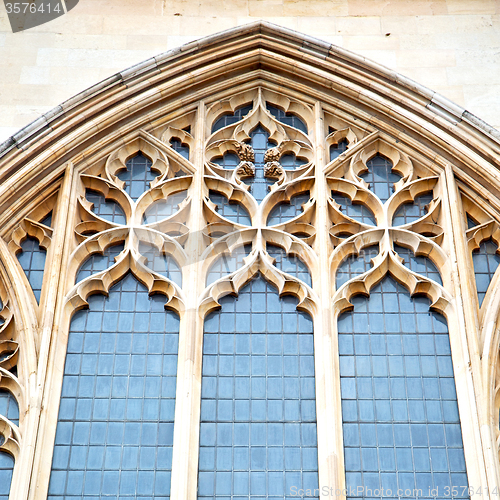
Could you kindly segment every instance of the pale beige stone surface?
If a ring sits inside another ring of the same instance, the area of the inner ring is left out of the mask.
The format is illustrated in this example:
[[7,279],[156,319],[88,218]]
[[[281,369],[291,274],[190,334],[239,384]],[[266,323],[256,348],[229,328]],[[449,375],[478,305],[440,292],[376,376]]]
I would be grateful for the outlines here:
[[500,100],[497,96],[500,83],[500,2],[496,0],[223,0],[219,1],[181,0],[80,0],[79,4],[67,14],[54,21],[21,33],[12,34],[4,6],[0,3],[0,110],[0,142],[37,117],[39,110],[46,111],[102,79],[152,56],[205,36],[259,19],[263,19],[349,49],[429,86],[494,126],[500,129]]

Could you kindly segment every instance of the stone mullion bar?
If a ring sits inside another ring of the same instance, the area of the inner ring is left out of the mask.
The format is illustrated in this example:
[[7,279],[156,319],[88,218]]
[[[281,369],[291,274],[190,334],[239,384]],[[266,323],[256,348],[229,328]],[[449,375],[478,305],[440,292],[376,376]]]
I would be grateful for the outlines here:
[[29,491],[24,496],[15,496],[15,499],[46,500],[51,472],[53,450],[57,423],[68,335],[66,326],[70,323],[65,316],[65,296],[68,286],[66,275],[69,263],[69,257],[74,245],[74,225],[77,202],[76,190],[78,177],[74,175],[74,168],[72,164],[68,164],[58,198],[55,212],[54,235],[51,245],[52,256],[47,261],[46,270],[51,273],[46,277],[47,294],[44,311],[41,318],[41,337],[37,379],[37,406],[35,410],[38,414],[38,418],[33,427],[35,442],[33,465],[30,471],[31,481],[27,481],[28,473],[24,476],[24,482]]
[[199,441],[203,333],[204,319],[199,315],[197,306],[199,297],[204,287],[201,258],[204,248],[202,233],[205,225],[203,212],[204,184],[204,169],[205,127],[206,108],[204,102],[200,102],[197,111],[195,129],[195,147],[193,162],[196,168],[192,185],[189,224],[190,234],[186,245],[187,261],[183,274],[186,309],[181,315],[178,356],[178,364],[172,469],[171,493],[170,498],[178,500],[195,500],[197,496]]
[[[482,499],[489,498],[489,494],[498,484],[494,467],[491,466],[490,440],[481,434],[480,427],[489,426],[484,408],[480,361],[478,320],[473,273],[470,272],[470,262],[465,235],[465,218],[452,166],[448,164],[441,176],[443,188],[443,206],[445,213],[445,231],[449,239],[450,263],[453,288],[451,292],[455,298],[455,318],[448,317],[450,340],[457,393],[469,487],[482,491]],[[479,465],[483,463],[487,466],[485,470]],[[486,439],[482,444],[482,437]]]
[[315,115],[315,180],[314,195],[317,205],[315,227],[316,225],[316,249],[319,265],[316,271],[314,287],[319,297],[318,309],[314,317],[314,338],[318,452],[318,466],[320,491],[325,487],[343,490],[345,481],[343,458],[343,449],[338,344],[333,323],[332,298],[332,287],[329,262],[332,249],[329,233],[330,225],[328,210],[329,191],[324,170],[326,164],[324,114],[320,103],[316,102],[314,110]]

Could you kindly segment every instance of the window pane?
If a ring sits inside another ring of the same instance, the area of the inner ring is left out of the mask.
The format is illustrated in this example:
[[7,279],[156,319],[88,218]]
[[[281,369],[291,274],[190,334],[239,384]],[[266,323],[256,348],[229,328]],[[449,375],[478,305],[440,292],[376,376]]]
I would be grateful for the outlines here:
[[500,255],[497,254],[497,246],[491,239],[481,243],[479,250],[473,252],[473,261],[479,303],[481,306],[490,283],[500,262]]
[[39,246],[38,240],[30,237],[27,237],[21,244],[22,251],[17,254],[19,262],[25,273],[31,286],[37,302],[40,301],[42,286],[46,255],[46,251]]
[[49,499],[61,498],[130,497],[168,498],[170,491],[170,477],[172,453],[179,320],[176,315],[164,309],[165,297],[160,295],[149,296],[145,287],[130,274],[110,290],[108,299],[99,294],[88,297],[89,309],[77,312],[73,318],[70,330],[49,490]]
[[[443,316],[428,311],[429,300],[422,298],[411,299],[405,289],[387,276],[383,281],[372,290],[369,299],[358,297],[353,298],[354,311],[344,314],[339,320],[339,345],[346,473],[347,486],[354,497],[409,497],[396,490],[421,489],[420,497],[430,496],[429,489],[439,488],[437,498],[447,498],[445,487],[458,486],[460,498],[467,497],[465,465],[447,326]],[[386,493],[375,495],[373,491],[384,487]]]
[[288,497],[292,488],[318,488],[314,368],[312,321],[308,316],[296,310],[297,299],[289,297],[280,298],[274,289],[262,279],[258,278],[249,283],[240,293],[238,298],[226,297],[220,300],[221,310],[210,315],[205,322],[203,359],[198,498],[250,498],[275,499]]

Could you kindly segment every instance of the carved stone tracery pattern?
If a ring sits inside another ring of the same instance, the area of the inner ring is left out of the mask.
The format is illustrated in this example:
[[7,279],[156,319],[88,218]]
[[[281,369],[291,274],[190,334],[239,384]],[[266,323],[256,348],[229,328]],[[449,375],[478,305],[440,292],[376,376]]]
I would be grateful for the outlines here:
[[[404,127],[380,122],[380,109],[370,114],[348,102],[354,96],[370,101],[358,86],[345,102],[330,95],[304,91],[304,86],[285,86],[275,72],[276,81],[258,80],[204,96],[155,111],[146,119],[98,138],[95,147],[86,143],[74,158],[68,147],[64,178],[53,182],[54,187],[36,194],[31,205],[5,226],[0,243],[0,294],[4,322],[0,328],[0,389],[8,391],[19,403],[19,425],[0,415],[0,449],[29,464],[36,443],[50,456],[68,325],[74,311],[86,307],[89,294],[105,293],[130,272],[152,293],[164,294],[166,306],[180,315],[178,396],[177,445],[174,449],[172,495],[192,500],[196,497],[193,469],[199,418],[200,326],[208,313],[219,307],[219,298],[237,293],[258,273],[281,293],[296,296],[299,308],[313,316],[317,356],[319,461],[320,478],[343,485],[342,440],[338,430],[340,399],[335,387],[335,318],[352,307],[351,298],[357,294],[367,295],[388,274],[412,294],[425,295],[450,324],[453,358],[461,381],[468,380],[467,349],[477,341],[478,360],[471,356],[481,367],[482,380],[474,374],[474,383],[490,387],[484,393],[493,437],[499,450],[500,360],[498,355],[500,295],[496,271],[480,308],[470,290],[472,260],[466,266],[455,248],[461,244],[471,253],[487,240],[500,245],[498,208],[478,209],[480,192],[457,182],[460,201],[453,200],[457,172],[447,156],[407,133]],[[27,238],[34,238],[48,254],[39,307],[31,286],[16,258]],[[128,162],[139,154],[145,157],[151,178],[143,193],[131,196],[124,175]],[[394,180],[390,196],[377,196],[374,162],[378,162]],[[32,485],[46,491],[48,471],[37,454]],[[343,263],[360,260],[359,273],[343,272]],[[461,205],[471,221],[468,231],[463,212],[463,232],[456,218]],[[43,396],[34,389],[44,385],[46,363],[50,383]],[[469,331],[461,322],[477,323],[478,339]],[[468,425],[469,456],[476,452]],[[267,143],[254,148],[253,139],[260,134]],[[255,184],[264,185],[263,196],[255,196]],[[460,412],[471,417],[459,394]],[[43,436],[37,436],[38,419],[41,413]],[[24,482],[16,466],[17,487]],[[418,262],[425,262],[426,272],[418,272]],[[16,500],[28,497],[18,488]],[[139,100],[128,105],[128,110],[140,106]],[[282,210],[277,224],[274,215],[277,209]],[[404,108],[409,96],[399,97]],[[190,449],[189,461],[181,454]],[[284,261],[299,258],[292,266]],[[44,404],[52,409],[45,417]],[[331,86],[341,92],[332,77]]]

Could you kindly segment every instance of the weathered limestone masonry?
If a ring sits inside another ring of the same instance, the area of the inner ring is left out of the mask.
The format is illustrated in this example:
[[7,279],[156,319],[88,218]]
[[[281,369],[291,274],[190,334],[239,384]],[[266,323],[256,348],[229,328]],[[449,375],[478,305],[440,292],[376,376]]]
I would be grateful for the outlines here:
[[12,34],[3,3],[0,3],[0,142],[60,103],[96,83],[134,64],[188,42],[220,31],[261,19],[313,36],[353,51],[402,74],[436,91],[495,127],[500,128],[500,3],[496,0],[230,0],[223,1],[177,0],[81,0],[77,7],[64,16],[50,23],[22,33]]

